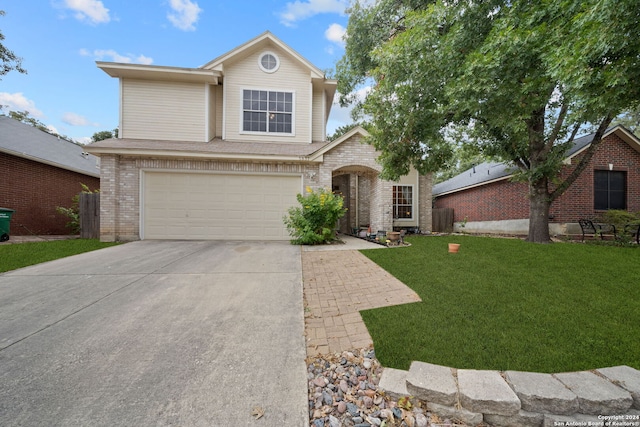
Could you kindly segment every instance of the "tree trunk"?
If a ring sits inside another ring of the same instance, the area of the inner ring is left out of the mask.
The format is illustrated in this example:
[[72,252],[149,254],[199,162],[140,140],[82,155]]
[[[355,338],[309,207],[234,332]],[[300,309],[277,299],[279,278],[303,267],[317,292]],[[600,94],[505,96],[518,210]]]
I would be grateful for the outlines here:
[[529,182],[530,203],[529,224],[529,231],[527,241],[536,243],[551,243],[549,228],[549,212],[551,203],[548,192],[546,179],[542,179],[535,182]]

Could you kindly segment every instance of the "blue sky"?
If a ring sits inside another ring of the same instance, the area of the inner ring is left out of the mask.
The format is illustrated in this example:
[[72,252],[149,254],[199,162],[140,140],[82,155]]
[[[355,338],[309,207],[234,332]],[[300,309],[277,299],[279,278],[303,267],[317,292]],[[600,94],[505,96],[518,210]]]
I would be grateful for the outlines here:
[[[23,75],[14,71],[0,78],[0,104],[5,112],[29,110],[30,114],[57,132],[86,143],[95,132],[114,129],[118,124],[118,82],[96,67],[95,60],[183,67],[198,67],[268,30],[321,69],[334,69],[336,63],[344,53],[342,38],[348,19],[344,12],[349,0],[133,0],[20,0],[0,3],[0,9],[6,13],[0,20],[0,30],[5,35],[4,46],[23,59],[22,65],[29,72]],[[328,127],[329,134],[338,126],[352,122],[347,111],[334,106]]]

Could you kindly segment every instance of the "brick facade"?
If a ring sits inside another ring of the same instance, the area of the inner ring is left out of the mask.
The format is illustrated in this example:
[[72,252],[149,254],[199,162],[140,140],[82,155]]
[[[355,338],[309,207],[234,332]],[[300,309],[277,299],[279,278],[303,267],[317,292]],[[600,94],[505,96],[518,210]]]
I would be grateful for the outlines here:
[[4,153],[0,153],[0,207],[16,210],[10,223],[10,233],[17,236],[34,234],[47,235],[66,235],[70,232],[66,225],[68,218],[56,212],[56,206],[71,207],[73,197],[82,190],[81,184],[86,184],[91,190],[100,189],[100,179],[95,177],[71,171]]
[[[188,159],[153,158],[113,155],[101,155],[102,186],[101,191],[101,237],[102,241],[135,240],[140,239],[140,178],[142,170],[197,171],[274,174],[299,174],[302,178],[303,187],[339,189],[343,194],[349,210],[347,222],[340,225],[346,231],[363,224],[370,225],[375,230],[391,230],[393,226],[392,209],[392,182],[383,181],[378,178],[381,167],[375,161],[377,154],[371,146],[363,143],[359,133],[323,154],[321,163],[308,161],[275,163]],[[420,189],[421,230],[431,230],[431,179],[426,177],[420,181],[426,186]]]
[[[617,134],[613,133],[606,137],[598,147],[589,165],[565,193],[553,202],[550,209],[550,225],[557,224],[561,229],[567,224],[575,223],[581,218],[595,218],[602,212],[594,209],[594,170],[608,170],[611,164],[614,171],[625,171],[627,175],[627,210],[635,212],[640,211],[640,153],[620,138]],[[437,197],[434,207],[441,208],[454,208],[454,222],[468,221],[473,222],[516,220],[529,218],[529,210],[528,187],[526,183],[505,180],[500,181]],[[563,177],[568,176],[584,154],[580,154],[573,158],[571,164],[564,167],[561,173]]]

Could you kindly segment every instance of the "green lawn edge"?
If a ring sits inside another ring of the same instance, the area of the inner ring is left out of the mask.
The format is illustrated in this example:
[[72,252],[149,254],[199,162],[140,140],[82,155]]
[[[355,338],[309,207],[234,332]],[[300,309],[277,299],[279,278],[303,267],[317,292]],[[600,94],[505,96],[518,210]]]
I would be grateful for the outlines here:
[[[373,339],[377,356],[384,366],[407,370],[413,360],[458,368],[544,372],[548,373],[587,370],[610,366],[627,365],[640,370],[640,249],[633,247],[601,246],[577,243],[533,244],[517,239],[503,239],[462,235],[409,237],[410,247],[387,250],[365,250],[361,252],[418,293],[423,302],[362,311],[361,315]],[[462,244],[458,254],[447,253],[449,242]]]
[[82,253],[96,250],[120,244],[113,242],[101,242],[97,239],[67,239],[65,240],[55,240],[39,242],[32,242],[5,244],[0,245],[0,273],[14,270]]

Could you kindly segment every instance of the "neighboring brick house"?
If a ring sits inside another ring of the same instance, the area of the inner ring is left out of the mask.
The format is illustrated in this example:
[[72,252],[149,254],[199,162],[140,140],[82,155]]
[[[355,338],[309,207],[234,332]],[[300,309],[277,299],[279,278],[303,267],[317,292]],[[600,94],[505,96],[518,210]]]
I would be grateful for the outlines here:
[[69,218],[56,212],[58,206],[71,207],[72,198],[82,190],[81,183],[93,190],[100,189],[100,183],[98,158],[85,152],[83,146],[64,140],[6,116],[0,116],[0,207],[16,210],[10,223],[11,234],[16,236],[33,234],[44,235],[68,235],[70,231],[66,226]]
[[288,208],[297,204],[296,195],[306,188],[330,188],[344,197],[348,212],[340,224],[341,231],[348,232],[359,226],[371,226],[373,230],[389,230],[395,227],[431,228],[431,178],[412,172],[397,183],[381,180],[377,151],[361,141],[368,135],[363,128],[356,128],[334,141],[326,142],[326,127],[337,83],[269,32],[265,33],[198,68],[185,68],[98,62],[98,67],[120,82],[120,111],[119,138],[97,142],[88,146],[87,150],[101,157],[101,240],[175,239],[286,240],[290,238],[283,221]]
[[[550,234],[561,235],[579,233],[578,220],[582,218],[592,219],[609,209],[623,209],[635,212],[640,212],[640,140],[621,125],[607,130],[593,157],[587,167],[565,193],[553,202],[550,209]],[[447,181],[434,185],[435,208],[453,208],[456,231],[464,222],[464,230],[471,232],[517,234],[528,234],[529,209],[528,188],[527,183],[510,181],[514,169],[506,164],[488,162],[477,166]],[[566,177],[580,160],[593,138],[593,134],[576,139],[568,155],[560,176]]]

